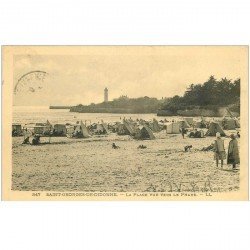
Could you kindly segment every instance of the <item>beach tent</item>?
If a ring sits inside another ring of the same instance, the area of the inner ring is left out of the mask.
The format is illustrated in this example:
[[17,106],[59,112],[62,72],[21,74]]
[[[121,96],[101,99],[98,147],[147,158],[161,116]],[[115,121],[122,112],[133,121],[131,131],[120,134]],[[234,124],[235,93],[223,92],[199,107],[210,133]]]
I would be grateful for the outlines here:
[[49,121],[48,122],[48,119],[46,123],[35,123],[34,130],[34,132],[35,134],[50,135],[51,131],[52,131],[53,127]]
[[235,120],[236,128],[240,128],[240,123],[239,118],[238,120],[235,116],[235,118],[232,118]]
[[180,132],[180,127],[181,129],[180,124],[179,122],[173,122],[171,123],[170,123],[166,125],[166,133],[169,134],[179,134]]
[[75,125],[71,125],[67,126],[67,136],[73,138],[71,137],[78,138],[87,138],[91,137],[91,136],[87,128],[82,122],[82,120],[79,124],[79,122],[76,124]]
[[95,132],[97,132],[99,134],[107,134],[108,133],[108,129],[106,124],[102,123],[103,124],[97,124],[96,127]]
[[140,127],[136,130],[134,138],[140,140],[150,139],[149,140],[155,139],[155,137],[152,131],[148,126],[144,125]]
[[232,130],[236,128],[236,123],[234,119],[229,117],[224,117],[222,121],[222,125],[223,129],[228,130]]
[[83,123],[81,120],[80,124],[77,125],[75,129],[75,133],[77,134],[77,133],[79,134],[81,138],[87,138],[91,137],[91,136],[87,128]]
[[238,119],[235,116],[234,118],[228,117],[224,117],[222,121],[223,128],[226,130],[230,130],[238,128],[240,128],[240,124]]
[[227,108],[226,107],[224,114],[224,116],[227,116],[232,118],[233,116],[232,112]]
[[149,125],[150,129],[154,132],[160,132],[161,130],[161,128],[157,120],[155,119],[153,119],[153,122],[149,123]]
[[117,134],[120,135],[129,135],[130,134],[129,131],[127,131],[124,125],[125,124],[118,124],[117,127]]
[[134,132],[134,128],[127,122],[125,120],[123,124],[119,124],[118,127],[117,131],[118,135],[134,135],[135,131]]
[[131,123],[127,121],[124,121],[124,125],[127,130],[128,130],[131,135],[133,135],[135,131],[134,130],[134,125]]
[[91,135],[88,129],[83,123],[81,120],[81,127],[83,135],[84,138],[88,138],[92,136]]
[[108,125],[106,123],[102,122],[102,125],[106,133],[110,132],[108,130]]
[[218,123],[223,129],[223,123],[222,119],[218,120],[219,119],[214,119],[216,120],[212,119],[214,120],[210,121],[209,125],[211,122],[215,122]]
[[190,126],[186,120],[181,120],[180,122],[179,120],[180,128],[186,128],[184,129],[189,128],[190,128]]
[[21,136],[22,134],[22,128],[21,124],[12,124],[12,136]]
[[200,121],[196,121],[194,124],[196,129],[197,128],[206,128],[206,123],[202,120],[198,120]]
[[54,125],[53,134],[55,136],[66,136],[67,131],[66,126],[65,124],[56,124]]
[[205,135],[208,136],[215,136],[218,131],[221,135],[221,136],[225,136],[226,135],[221,126],[216,122],[211,122],[207,131]]
[[190,126],[193,125],[194,122],[192,117],[186,117],[188,118],[184,118],[184,119]]
[[39,135],[50,135],[50,130],[51,132],[50,128],[43,125],[35,125],[33,129],[34,133],[34,134]]

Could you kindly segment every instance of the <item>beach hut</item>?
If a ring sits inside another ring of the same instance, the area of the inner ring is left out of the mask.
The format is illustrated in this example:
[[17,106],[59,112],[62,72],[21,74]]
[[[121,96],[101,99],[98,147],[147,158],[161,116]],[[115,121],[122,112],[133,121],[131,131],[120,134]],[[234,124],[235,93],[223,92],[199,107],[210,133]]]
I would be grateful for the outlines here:
[[24,133],[22,133],[22,128],[21,124],[12,124],[12,136],[20,136]]
[[221,135],[221,136],[225,136],[226,135],[221,126],[216,122],[211,122],[207,131],[205,135],[208,136],[215,136],[218,131]]
[[180,127],[181,129],[180,124],[179,122],[173,122],[171,123],[166,125],[166,133],[169,134],[179,134],[180,132]]
[[140,140],[151,140],[155,139],[155,137],[152,131],[147,125],[142,125],[144,126],[141,126],[136,130],[134,138]]
[[53,135],[56,136],[66,136],[67,131],[66,126],[65,124],[55,124],[53,128]]

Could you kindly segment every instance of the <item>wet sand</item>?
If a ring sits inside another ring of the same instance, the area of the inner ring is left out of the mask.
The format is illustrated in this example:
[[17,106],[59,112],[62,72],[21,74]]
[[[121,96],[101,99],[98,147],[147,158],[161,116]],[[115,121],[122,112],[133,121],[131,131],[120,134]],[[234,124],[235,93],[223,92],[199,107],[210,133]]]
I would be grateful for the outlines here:
[[[89,139],[71,139],[64,137],[53,137],[50,144],[42,144],[38,146],[25,145],[21,145],[23,137],[13,137],[13,162],[12,185],[12,190],[29,191],[79,191],[118,192],[156,192],[186,191],[191,192],[196,191],[203,192],[207,191],[218,192],[224,192],[235,191],[239,189],[239,171],[231,171],[232,167],[225,164],[223,169],[217,168],[213,156],[213,152],[203,152],[199,150],[210,145],[215,139],[215,137],[209,137],[200,139],[188,138],[182,139],[181,135],[166,135],[165,130],[159,133],[155,133],[156,139],[154,140],[137,141],[128,136],[119,136],[115,134],[110,134],[106,136],[95,136]],[[190,152],[184,152],[184,146],[192,144],[193,147]],[[114,141],[120,148],[118,149],[112,149],[111,145]],[[225,137],[225,146],[227,150],[230,139]],[[142,144],[148,147],[145,149],[138,149],[137,147]],[[42,138],[41,142],[48,142],[50,138]]]

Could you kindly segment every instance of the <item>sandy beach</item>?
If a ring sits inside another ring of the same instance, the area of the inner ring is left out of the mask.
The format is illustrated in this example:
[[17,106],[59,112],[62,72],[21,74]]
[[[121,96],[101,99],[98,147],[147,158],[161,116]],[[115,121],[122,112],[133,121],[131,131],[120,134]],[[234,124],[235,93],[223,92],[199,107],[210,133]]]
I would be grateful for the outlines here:
[[[113,134],[98,136],[94,136],[89,139],[71,139],[64,137],[52,137],[50,144],[46,144],[50,138],[43,137],[40,142],[45,143],[38,146],[22,145],[23,137],[13,137],[13,158],[12,189],[26,191],[72,191],[125,192],[169,192],[173,191],[192,192],[196,191],[203,192],[209,191],[214,192],[227,192],[239,190],[239,171],[231,171],[232,167],[225,164],[223,169],[217,168],[213,156],[213,151],[205,152],[199,151],[204,147],[208,146],[214,141],[215,137],[208,137],[199,139],[189,138],[182,139],[180,134],[175,135],[166,134],[165,130],[155,134],[156,140],[137,141],[128,136],[120,136]],[[190,152],[184,152],[184,146],[192,144],[193,147]],[[114,141],[120,148],[118,149],[112,149],[111,145]],[[148,147],[145,149],[138,149],[137,147],[142,144]],[[225,147],[228,148],[229,138],[225,138]],[[228,130],[226,134],[231,134]]]

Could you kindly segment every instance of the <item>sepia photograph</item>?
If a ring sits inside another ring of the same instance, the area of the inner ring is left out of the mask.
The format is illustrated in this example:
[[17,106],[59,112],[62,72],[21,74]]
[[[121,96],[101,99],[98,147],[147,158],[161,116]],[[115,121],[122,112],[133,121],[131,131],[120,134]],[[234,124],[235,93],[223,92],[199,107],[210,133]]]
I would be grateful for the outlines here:
[[0,230],[2,250],[51,250],[118,250],[190,250],[214,250],[249,249],[250,216],[249,187],[249,44],[250,1],[241,0],[236,1],[134,0],[93,0],[61,1],[4,0],[0,2],[1,126],[0,133],[1,141]]
[[3,194],[5,200],[111,200],[248,200],[248,46],[2,46],[3,80],[3,135],[5,139],[3,173]]

